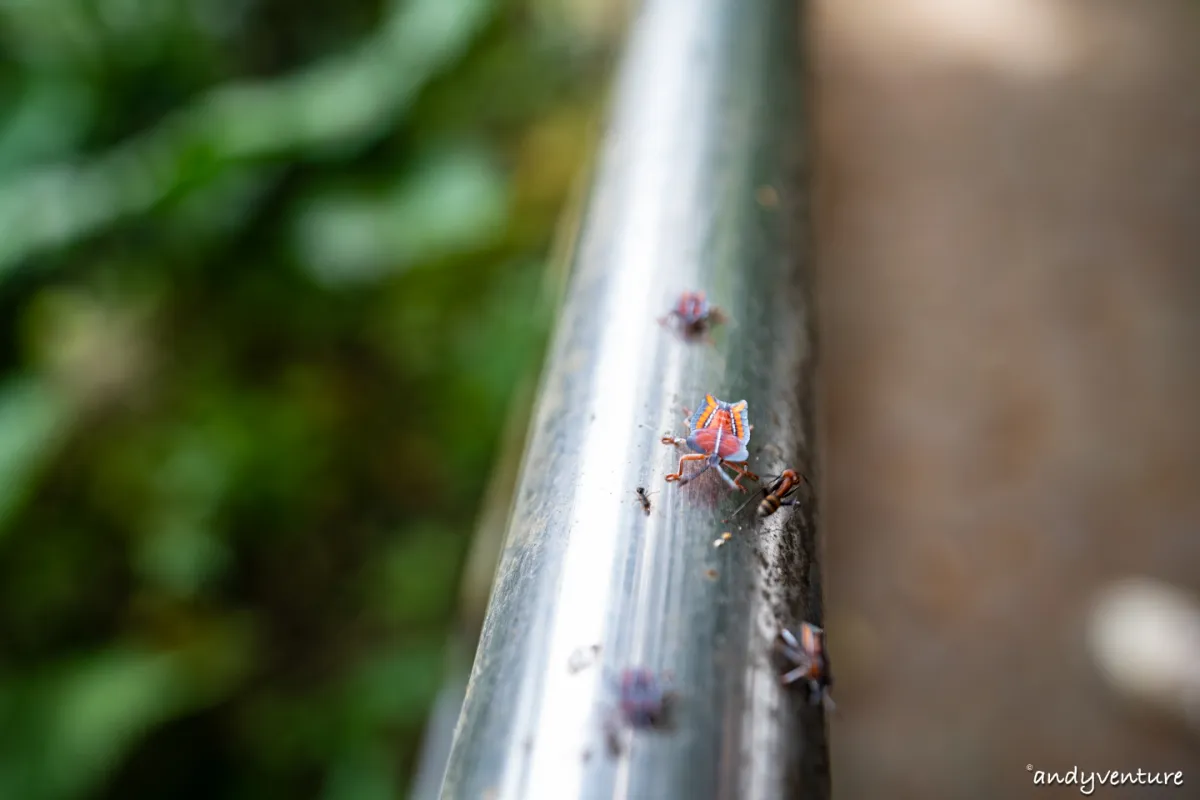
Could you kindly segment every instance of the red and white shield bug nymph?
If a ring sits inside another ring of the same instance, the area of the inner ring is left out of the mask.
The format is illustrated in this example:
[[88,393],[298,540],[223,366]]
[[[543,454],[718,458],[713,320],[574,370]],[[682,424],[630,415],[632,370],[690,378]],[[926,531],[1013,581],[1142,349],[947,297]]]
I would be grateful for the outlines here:
[[[740,482],[743,477],[757,481],[759,477],[744,468],[749,456],[747,447],[752,429],[748,419],[748,405],[745,400],[729,403],[717,399],[711,394],[707,394],[703,405],[687,418],[689,434],[686,438],[664,436],[661,441],[665,444],[686,447],[693,452],[680,458],[676,473],[665,475],[666,482],[678,482],[684,485],[715,466],[718,475],[733,489],[747,491]],[[701,461],[704,466],[697,472],[686,478],[682,477],[683,465],[689,461]],[[731,479],[721,467],[728,467],[738,474],[737,479]]]
[[664,317],[658,320],[660,325],[667,325],[670,321],[675,321],[676,329],[685,339],[690,340],[706,337],[712,326],[727,321],[727,317],[719,308],[709,305],[703,292],[684,292],[679,297],[674,308]]
[[781,639],[780,648],[783,654],[795,667],[779,678],[782,684],[789,685],[800,680],[806,680],[809,686],[811,703],[815,704],[824,702],[828,708],[833,708],[833,703],[829,695],[833,682],[827,653],[825,647],[825,638],[823,629],[804,621],[801,625],[799,639],[788,630],[784,628],[779,635]]

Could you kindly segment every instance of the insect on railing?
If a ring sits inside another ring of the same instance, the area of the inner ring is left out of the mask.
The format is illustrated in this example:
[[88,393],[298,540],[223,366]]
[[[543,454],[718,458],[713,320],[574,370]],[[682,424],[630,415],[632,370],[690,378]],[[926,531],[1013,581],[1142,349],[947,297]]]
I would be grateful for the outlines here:
[[812,350],[802,114],[799,4],[794,0],[647,0],[634,22],[558,328],[542,383],[507,537],[442,786],[445,800],[608,798],[820,798],[828,795],[823,707],[828,691],[815,537],[815,494],[801,476],[816,479],[812,437]]

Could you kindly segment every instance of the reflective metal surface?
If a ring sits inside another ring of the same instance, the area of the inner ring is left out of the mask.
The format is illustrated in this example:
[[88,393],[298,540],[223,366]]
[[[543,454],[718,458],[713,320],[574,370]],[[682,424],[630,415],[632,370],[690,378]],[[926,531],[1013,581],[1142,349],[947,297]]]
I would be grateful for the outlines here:
[[[658,442],[663,434],[683,435],[683,407],[696,408],[707,391],[724,400],[750,402],[750,468],[765,478],[791,465],[815,478],[811,439],[811,346],[803,189],[798,4],[793,0],[649,0],[636,21],[616,92],[613,116],[577,248],[569,290],[542,385],[509,530],[441,793],[446,799],[705,798],[823,797],[828,794],[822,712],[780,686],[770,644],[781,626],[821,618],[812,497],[757,523],[750,506],[732,523],[722,522],[747,495],[733,495],[712,475],[684,487],[663,482],[680,454]],[[631,665],[670,671],[681,698],[673,731],[625,733],[623,754],[611,756],[603,728],[617,701],[609,677]],[[733,319],[714,333],[715,345],[686,344],[656,324],[682,290],[702,290]],[[634,498],[638,485],[655,492],[649,517]],[[598,647],[598,661],[581,669],[578,659]],[[725,530],[734,534],[726,546],[712,546]]]

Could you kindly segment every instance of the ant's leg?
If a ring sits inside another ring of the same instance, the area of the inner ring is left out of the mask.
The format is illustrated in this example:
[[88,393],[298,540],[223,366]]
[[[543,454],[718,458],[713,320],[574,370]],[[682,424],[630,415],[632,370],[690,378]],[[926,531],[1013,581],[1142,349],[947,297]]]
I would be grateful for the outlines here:
[[667,474],[664,479],[668,482],[680,481],[682,475],[684,462],[691,461],[704,460],[705,456],[700,454],[689,454],[681,457],[678,463],[677,472],[673,474]]

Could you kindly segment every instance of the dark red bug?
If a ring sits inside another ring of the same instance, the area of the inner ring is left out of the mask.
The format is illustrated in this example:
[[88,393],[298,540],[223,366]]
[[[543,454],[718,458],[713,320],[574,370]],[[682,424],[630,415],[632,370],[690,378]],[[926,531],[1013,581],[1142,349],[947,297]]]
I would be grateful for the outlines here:
[[691,340],[705,338],[713,326],[726,322],[727,318],[722,310],[709,304],[703,292],[684,292],[679,297],[674,308],[664,317],[659,319],[659,323],[664,326],[673,322],[676,330],[684,339]]
[[833,684],[829,661],[825,646],[825,638],[823,629],[804,621],[801,625],[799,639],[787,629],[782,630],[780,634],[782,641],[780,649],[784,655],[795,667],[780,677],[781,683],[788,685],[805,679],[809,685],[810,703],[817,704],[823,702],[830,708],[834,706],[829,694]]
[[631,668],[622,671],[616,681],[618,703],[615,713],[606,726],[610,751],[617,756],[621,751],[619,732],[622,726],[638,730],[665,730],[671,727],[671,715],[676,696],[666,681],[650,670],[643,668]]
[[622,672],[619,685],[619,708],[622,719],[629,727],[640,728],[658,727],[666,723],[671,693],[652,671],[645,669],[629,669]]

